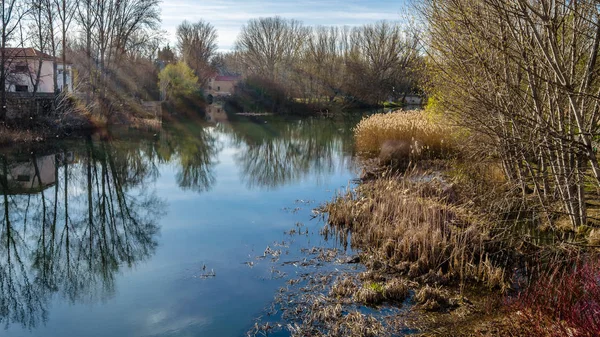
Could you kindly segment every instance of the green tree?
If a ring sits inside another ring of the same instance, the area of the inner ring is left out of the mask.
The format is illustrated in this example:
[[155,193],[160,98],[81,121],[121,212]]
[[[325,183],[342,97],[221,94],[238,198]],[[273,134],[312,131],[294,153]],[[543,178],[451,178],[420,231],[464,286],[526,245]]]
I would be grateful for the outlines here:
[[167,65],[159,74],[159,86],[161,90],[161,97],[163,100],[175,96],[187,96],[192,94],[199,88],[198,83],[198,78],[190,67],[184,62],[177,62],[179,63]]

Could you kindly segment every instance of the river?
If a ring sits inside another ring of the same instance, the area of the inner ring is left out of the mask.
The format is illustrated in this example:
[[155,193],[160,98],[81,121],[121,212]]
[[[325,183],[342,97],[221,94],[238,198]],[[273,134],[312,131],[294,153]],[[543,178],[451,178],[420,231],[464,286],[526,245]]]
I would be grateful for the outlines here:
[[306,261],[307,251],[314,248],[339,248],[334,240],[327,241],[319,233],[324,224],[313,216],[313,209],[349,185],[357,173],[353,158],[352,129],[360,117],[333,119],[288,119],[272,116],[240,117],[232,121],[222,116],[211,116],[210,120],[189,120],[167,124],[155,131],[110,130],[82,139],[13,147],[0,150],[0,214],[0,336],[244,336],[270,305],[279,288],[296,274],[307,272],[297,261]]

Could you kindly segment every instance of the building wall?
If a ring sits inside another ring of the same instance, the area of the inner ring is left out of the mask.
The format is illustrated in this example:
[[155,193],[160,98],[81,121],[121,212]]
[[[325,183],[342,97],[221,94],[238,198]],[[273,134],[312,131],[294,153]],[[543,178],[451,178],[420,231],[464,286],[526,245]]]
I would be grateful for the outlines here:
[[[71,65],[66,64],[66,69],[67,74],[66,81],[67,89],[69,92],[73,92],[73,78],[72,69]],[[58,89],[62,91],[64,86],[63,83],[63,78],[62,74],[63,68],[63,64],[59,63],[57,65],[57,83]]]
[[208,86],[208,93],[214,96],[223,96],[233,94],[235,86],[238,81],[229,80],[227,81],[218,81],[210,78]]
[[[6,90],[9,92],[15,92],[17,85],[28,85],[28,92],[33,92],[33,88],[35,83],[35,77],[37,74],[37,69],[39,60],[34,59],[30,59],[26,61],[13,61],[13,66],[17,64],[27,62],[31,73],[20,73],[12,74],[6,84]],[[40,79],[37,92],[44,93],[54,93],[53,74],[53,62],[50,60],[43,60],[40,75]],[[67,64],[67,84],[68,90],[72,92],[73,86],[71,66]],[[58,74],[57,81],[58,89],[62,90],[63,86],[62,81],[62,64],[57,64]]]
[[[37,71],[39,60],[28,59],[30,60],[25,60],[13,61],[12,64],[14,66],[22,63],[27,64],[29,68],[29,72],[10,74],[6,84],[6,90],[9,92],[16,92],[16,85],[26,85],[28,88],[28,92],[33,92],[34,90],[35,79],[37,75]],[[53,93],[53,66],[51,61],[43,60],[40,73],[40,79],[37,92],[46,93]]]

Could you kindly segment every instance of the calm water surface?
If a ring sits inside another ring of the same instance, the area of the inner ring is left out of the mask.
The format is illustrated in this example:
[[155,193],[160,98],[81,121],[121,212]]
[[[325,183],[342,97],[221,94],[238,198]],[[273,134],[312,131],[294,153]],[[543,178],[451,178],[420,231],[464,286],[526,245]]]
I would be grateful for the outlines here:
[[[302,258],[301,248],[336,246],[334,242],[326,242],[318,233],[323,224],[311,218],[312,209],[348,185],[355,176],[352,158],[352,128],[356,121],[323,119],[288,120],[272,117],[243,118],[230,122],[220,117],[221,123],[191,122],[166,125],[158,132],[115,131],[81,140],[0,150],[0,319],[2,336],[243,336],[273,300],[275,294],[289,276],[303,271],[291,265],[281,269],[283,262]],[[267,247],[283,251],[278,260],[258,259]],[[283,234],[298,226],[309,231],[308,235]],[[220,116],[211,116],[213,122]]]

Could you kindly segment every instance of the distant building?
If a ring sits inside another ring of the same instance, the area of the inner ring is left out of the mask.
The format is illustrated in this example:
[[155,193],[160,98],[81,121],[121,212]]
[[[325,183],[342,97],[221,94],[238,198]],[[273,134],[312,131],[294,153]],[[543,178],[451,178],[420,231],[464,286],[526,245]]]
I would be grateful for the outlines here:
[[[54,81],[53,83],[54,71],[53,62],[57,63],[57,89],[62,91],[64,87],[69,91],[73,92],[73,83],[72,64],[63,65],[62,60],[49,55],[32,48],[5,48],[5,55],[6,59],[5,64],[7,71],[5,87],[7,92],[34,92],[36,81],[37,83],[37,93],[54,93]],[[66,72],[66,83],[63,83],[63,72]],[[39,83],[37,80],[39,75]]]
[[222,104],[216,103],[206,106],[206,119],[208,122],[215,123],[224,123],[228,121],[228,118],[226,113]]
[[228,96],[234,93],[235,86],[241,81],[241,77],[237,76],[215,76],[210,78],[209,77],[207,94],[214,96],[212,97]]
[[422,105],[423,103],[423,97],[417,95],[411,94],[407,94],[409,95],[405,95],[402,100],[402,103],[409,105]]

